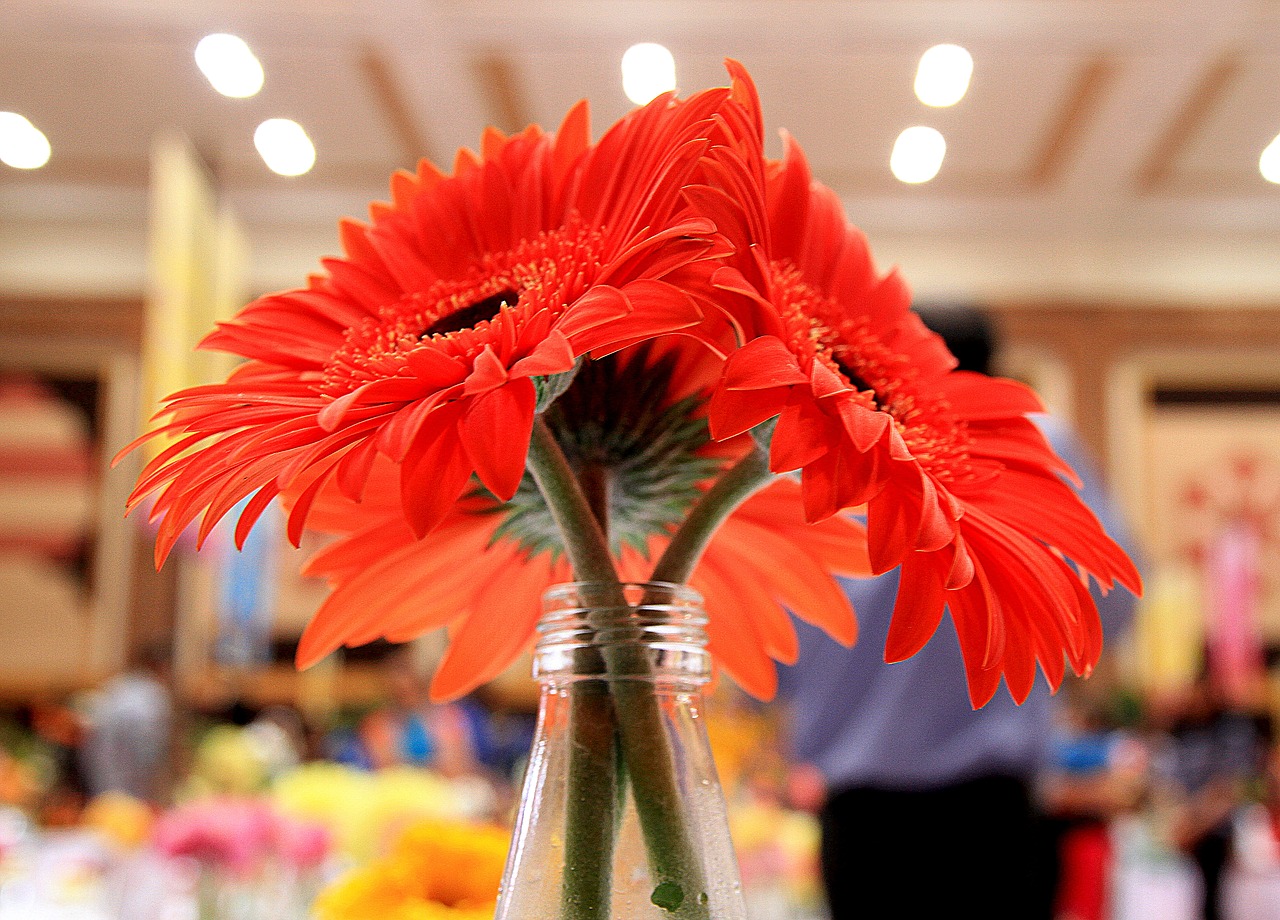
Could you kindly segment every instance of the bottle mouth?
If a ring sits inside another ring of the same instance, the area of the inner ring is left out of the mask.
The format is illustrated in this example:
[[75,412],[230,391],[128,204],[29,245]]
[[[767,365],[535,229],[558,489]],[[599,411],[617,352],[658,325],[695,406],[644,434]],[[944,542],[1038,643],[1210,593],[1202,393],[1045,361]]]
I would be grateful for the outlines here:
[[664,582],[624,582],[620,584],[589,582],[570,582],[551,586],[543,595],[543,613],[553,613],[578,609],[588,610],[619,609],[624,605],[631,608],[674,609],[686,610],[701,609],[703,602],[702,595],[695,589],[687,585]]
[[560,680],[591,679],[677,680],[703,683],[710,678],[710,656],[707,651],[706,618],[701,595],[689,586],[655,582],[614,584],[576,582],[554,586],[545,593],[534,659],[534,677]]

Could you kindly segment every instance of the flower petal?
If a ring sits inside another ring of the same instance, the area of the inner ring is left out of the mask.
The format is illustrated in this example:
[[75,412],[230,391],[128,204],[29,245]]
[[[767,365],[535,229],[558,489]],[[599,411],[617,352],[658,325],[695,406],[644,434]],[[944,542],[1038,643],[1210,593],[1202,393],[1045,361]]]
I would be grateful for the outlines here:
[[535,412],[536,395],[533,383],[528,378],[520,378],[470,401],[460,426],[462,444],[481,482],[501,500],[509,500],[515,493],[523,476]]
[[795,357],[782,341],[772,336],[762,336],[750,342],[737,351],[726,364],[723,380],[720,385],[722,389],[750,391],[809,383],[809,379],[801,370]]
[[[432,680],[430,691],[432,699],[441,701],[455,698],[494,678],[509,666],[533,638],[535,625],[541,612],[541,595],[549,585],[549,570],[544,560],[526,560],[522,565],[509,567],[505,575],[491,579],[479,592],[474,602],[474,608],[452,635],[450,645]],[[494,630],[496,610],[502,610],[502,628]]]
[[422,537],[441,521],[462,492],[474,469],[456,429],[464,408],[462,402],[454,402],[441,407],[429,416],[418,433],[401,467],[401,499],[406,519],[417,535]]

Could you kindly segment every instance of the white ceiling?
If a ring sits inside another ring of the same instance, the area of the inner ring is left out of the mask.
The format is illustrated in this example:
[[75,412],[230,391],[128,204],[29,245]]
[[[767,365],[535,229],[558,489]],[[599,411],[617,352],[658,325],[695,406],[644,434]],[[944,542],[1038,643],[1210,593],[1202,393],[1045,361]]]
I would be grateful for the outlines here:
[[[1258,175],[1258,153],[1280,130],[1280,2],[1267,0],[529,0],[520,4],[459,0],[5,0],[0,18],[0,110],[20,111],[43,129],[54,147],[50,164],[30,174],[0,166],[0,292],[135,293],[144,284],[147,148],[156,131],[176,126],[191,134],[250,232],[254,289],[293,286],[335,245],[334,221],[385,195],[387,175],[424,153],[447,165],[456,146],[474,144],[488,122],[512,129],[531,119],[552,128],[573,100],[589,97],[598,129],[627,110],[617,67],[623,49],[637,41],[662,41],[676,56],[682,91],[722,83],[724,56],[742,59],[758,81],[770,131],[786,126],[809,152],[816,175],[843,194],[850,217],[867,231],[882,264],[899,263],[923,298],[1280,304],[1280,189]],[[217,96],[195,68],[191,50],[210,31],[235,31],[251,44],[266,69],[266,88],[251,100]],[[911,82],[920,52],[941,40],[964,44],[976,60],[970,94],[954,109],[930,110],[915,100]],[[268,173],[251,145],[254,125],[274,115],[295,118],[312,134],[320,157],[312,174],[290,180]],[[921,187],[902,186],[888,173],[888,155],[898,131],[912,124],[932,124],[948,137],[948,155],[938,179]]]

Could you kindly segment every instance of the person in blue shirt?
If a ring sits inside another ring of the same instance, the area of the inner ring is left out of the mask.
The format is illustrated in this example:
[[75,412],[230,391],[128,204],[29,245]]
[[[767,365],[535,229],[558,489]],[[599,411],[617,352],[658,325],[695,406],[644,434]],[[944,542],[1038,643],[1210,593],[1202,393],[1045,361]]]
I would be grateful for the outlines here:
[[[1045,849],[1032,802],[1032,784],[1049,754],[1054,700],[1041,674],[1029,698],[1019,707],[1003,689],[980,710],[971,708],[957,636],[948,617],[921,652],[901,663],[885,664],[883,652],[897,588],[897,571],[875,578],[841,582],[859,616],[860,634],[855,646],[846,649],[814,627],[797,621],[801,650],[797,665],[780,671],[780,694],[788,702],[792,758],[820,770],[828,794],[821,811],[823,875],[833,920],[885,915],[900,920],[957,916],[1018,920],[1050,915],[1052,896],[1047,894]],[[1084,479],[1083,499],[1098,515],[1109,534],[1128,549],[1133,546],[1123,522],[1077,438],[1060,422],[1048,416],[1037,419],[1054,447]],[[942,335],[964,369],[987,372],[994,340],[988,321],[975,310],[958,308],[921,312],[925,322]],[[1113,638],[1131,616],[1135,598],[1120,587],[1098,600],[1107,641]]]

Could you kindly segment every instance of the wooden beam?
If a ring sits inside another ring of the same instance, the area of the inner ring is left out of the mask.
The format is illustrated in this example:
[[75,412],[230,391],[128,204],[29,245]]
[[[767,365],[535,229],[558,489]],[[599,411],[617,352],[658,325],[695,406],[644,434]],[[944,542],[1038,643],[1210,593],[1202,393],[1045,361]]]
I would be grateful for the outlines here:
[[1050,185],[1061,176],[1071,156],[1079,147],[1105,93],[1114,80],[1117,70],[1115,63],[1105,53],[1094,56],[1080,67],[1072,87],[1052,121],[1027,172],[1027,186],[1033,189],[1041,189]]
[[[141,343],[144,307],[142,298],[22,295],[5,295],[0,298],[0,364],[6,361],[7,347],[11,345],[20,352],[30,351],[30,341],[67,343],[73,340],[83,340],[111,349],[137,350]],[[75,350],[68,345],[61,350],[69,353]]]
[[490,116],[491,123],[504,132],[510,134],[518,132],[534,120],[523,87],[523,83],[517,67],[508,54],[494,49],[477,54],[471,59],[471,66]]
[[397,78],[391,62],[384,50],[375,45],[364,45],[357,65],[369,83],[374,98],[387,122],[407,164],[415,164],[422,156],[434,159],[428,137],[414,116],[406,94]]
[[1135,177],[1135,184],[1141,193],[1150,193],[1165,187],[1172,177],[1174,169],[1181,155],[1204,126],[1209,117],[1223,99],[1243,67],[1239,51],[1228,51],[1210,64],[1182,107],[1160,134]]

